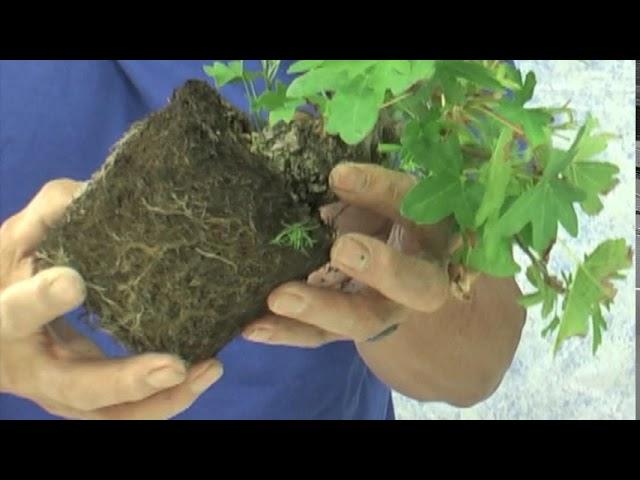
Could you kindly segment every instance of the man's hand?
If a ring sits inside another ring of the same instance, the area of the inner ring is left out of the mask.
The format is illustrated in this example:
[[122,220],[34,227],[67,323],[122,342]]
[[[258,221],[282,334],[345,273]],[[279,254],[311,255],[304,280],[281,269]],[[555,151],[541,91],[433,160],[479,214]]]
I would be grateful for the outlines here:
[[401,217],[399,211],[401,200],[415,182],[412,176],[371,165],[342,165],[335,168],[330,177],[330,184],[343,203],[327,207],[329,218],[336,216],[340,236],[332,248],[330,268],[311,276],[308,283],[293,282],[282,285],[270,294],[268,301],[272,313],[249,326],[243,334],[250,340],[272,344],[313,347],[340,340],[354,340],[362,357],[377,375],[392,387],[415,398],[447,401],[454,404],[467,405],[484,398],[497,387],[515,352],[524,319],[524,312],[515,302],[519,290],[512,279],[476,278],[470,301],[462,302],[452,296],[448,270],[448,257],[457,247],[460,238],[453,237],[448,220],[433,226],[418,226]]
[[[440,308],[448,299],[449,281],[444,260],[451,240],[444,225],[420,228],[400,217],[399,208],[402,198],[415,182],[411,176],[371,166],[340,166],[333,170],[330,180],[332,188],[345,201],[325,207],[323,214],[326,221],[335,222],[341,235],[332,248],[330,266],[311,275],[308,284],[293,282],[281,286],[271,294],[268,301],[270,309],[275,313],[254,323],[246,332],[249,338],[274,343],[302,346],[318,346],[331,341],[346,339],[363,342],[395,329],[397,325],[422,312],[431,313]],[[358,293],[353,295],[321,287],[338,287]]]
[[60,316],[82,304],[85,294],[84,282],[77,272],[68,268],[56,267],[34,274],[33,255],[51,225],[59,219],[83,183],[62,179],[48,183],[23,211],[8,219],[0,229],[0,391],[30,399],[51,413],[62,417],[86,419],[160,419],[173,417],[188,407],[223,374],[221,364],[215,360],[203,362],[187,370],[181,360],[171,355],[151,353],[120,359],[107,359],[95,344],[72,329]]

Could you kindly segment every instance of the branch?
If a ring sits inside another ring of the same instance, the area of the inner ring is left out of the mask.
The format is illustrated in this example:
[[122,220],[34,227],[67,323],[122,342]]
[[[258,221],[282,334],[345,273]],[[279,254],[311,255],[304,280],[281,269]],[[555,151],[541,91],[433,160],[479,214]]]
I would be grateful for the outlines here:
[[515,237],[516,242],[519,247],[529,258],[532,262],[541,272],[544,278],[545,282],[548,285],[559,293],[565,293],[565,289],[559,281],[548,273],[547,266],[538,259],[533,254],[530,250],[522,241],[520,237],[517,234]]

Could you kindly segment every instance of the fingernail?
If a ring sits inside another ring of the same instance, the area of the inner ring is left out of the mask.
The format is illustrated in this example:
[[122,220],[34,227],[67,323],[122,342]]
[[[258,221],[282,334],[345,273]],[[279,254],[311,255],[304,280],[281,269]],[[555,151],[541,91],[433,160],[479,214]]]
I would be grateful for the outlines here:
[[271,328],[263,326],[259,326],[248,332],[246,336],[250,341],[259,342],[265,342],[270,339],[273,332]]
[[290,292],[282,292],[276,296],[272,303],[272,312],[282,315],[292,315],[299,314],[304,308],[306,304],[305,298],[301,295]]
[[161,367],[148,373],[145,380],[150,385],[155,388],[168,388],[176,385],[185,380],[186,372],[182,369],[178,369],[174,367]]
[[65,305],[74,305],[85,298],[85,286],[83,280],[77,272],[72,270],[59,275],[52,280],[49,286],[49,291],[52,297],[65,302]]
[[368,180],[366,173],[360,168],[350,165],[339,165],[333,169],[329,180],[332,187],[337,189],[355,192],[361,192],[366,188]]
[[370,258],[370,252],[367,246],[361,242],[349,236],[346,236],[341,238],[335,243],[332,260],[349,268],[359,271],[363,271],[367,268]]
[[222,376],[223,371],[219,363],[211,363],[202,367],[203,371],[197,374],[194,379],[190,383],[190,387],[192,391],[199,394],[205,391],[217,380]]

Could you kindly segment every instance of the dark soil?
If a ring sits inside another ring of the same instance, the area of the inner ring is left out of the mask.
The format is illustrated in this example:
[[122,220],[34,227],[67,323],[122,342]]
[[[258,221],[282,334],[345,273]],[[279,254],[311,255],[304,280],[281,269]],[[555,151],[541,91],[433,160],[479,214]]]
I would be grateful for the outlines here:
[[[191,363],[215,355],[249,323],[267,312],[266,298],[273,289],[286,281],[301,280],[327,262],[333,232],[319,220],[318,206],[333,200],[327,189],[327,178],[331,168],[341,161],[375,161],[365,143],[357,148],[348,147],[335,138],[323,135],[320,120],[311,119],[259,132],[251,132],[246,116],[225,102],[212,87],[201,81],[190,81],[176,91],[167,107],[132,126],[81,195],[71,205],[63,222],[51,230],[38,255],[40,268],[63,264],[77,269],[87,283],[86,318],[112,334],[134,352],[158,351],[176,353]],[[315,246],[305,252],[270,244],[286,223],[313,222]]]

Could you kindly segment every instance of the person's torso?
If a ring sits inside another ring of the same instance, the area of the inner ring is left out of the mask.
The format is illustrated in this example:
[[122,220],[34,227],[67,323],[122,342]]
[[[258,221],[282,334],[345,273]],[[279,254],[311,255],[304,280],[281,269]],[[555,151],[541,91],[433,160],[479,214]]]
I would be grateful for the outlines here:
[[[60,177],[87,179],[102,163],[111,147],[133,121],[164,105],[174,89],[190,78],[205,78],[202,68],[205,61],[1,61],[0,66],[0,222],[23,208],[45,182]],[[376,379],[360,358],[352,342],[340,342],[316,349],[307,349],[259,345],[237,338],[218,355],[226,368],[223,378],[198,399],[194,405],[176,418],[207,419],[322,419],[376,419],[393,418],[390,390]],[[0,395],[0,418],[54,418],[29,401],[6,395]],[[93,332],[79,322],[75,315],[69,315],[73,324],[92,338],[110,355],[127,354],[104,334]],[[245,109],[247,105],[241,85],[223,87],[223,93],[233,104]]]

